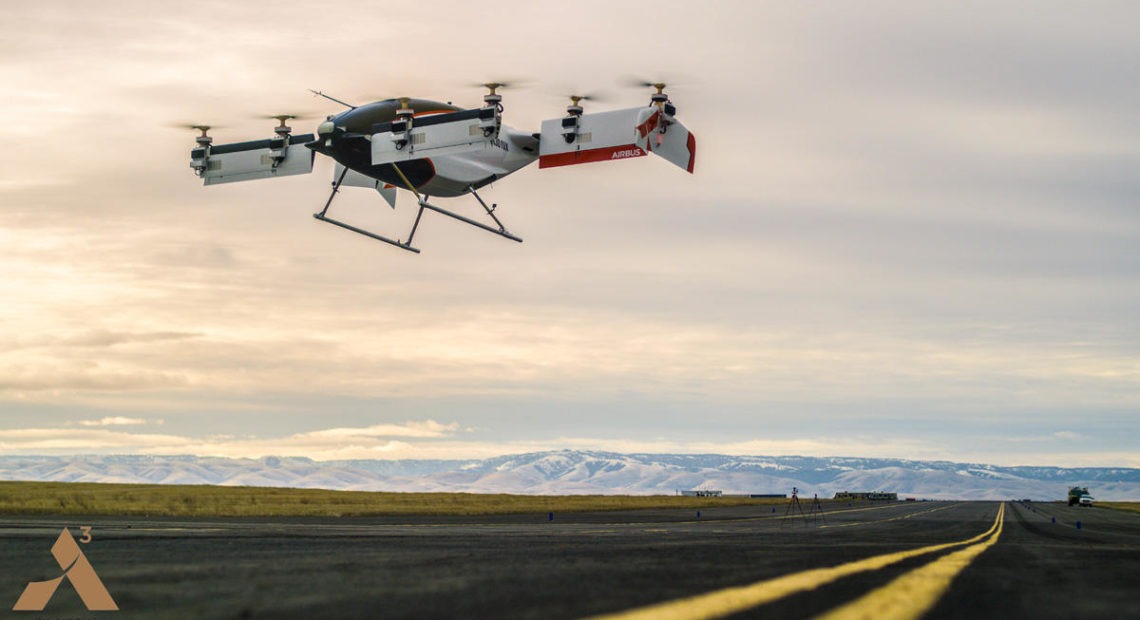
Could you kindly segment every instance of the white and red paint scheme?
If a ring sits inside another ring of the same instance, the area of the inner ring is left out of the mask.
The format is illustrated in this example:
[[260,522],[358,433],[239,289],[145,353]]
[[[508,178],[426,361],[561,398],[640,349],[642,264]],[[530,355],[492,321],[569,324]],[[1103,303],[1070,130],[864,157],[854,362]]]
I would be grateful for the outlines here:
[[[294,136],[284,122],[293,117],[279,116],[281,123],[270,140],[214,145],[202,125],[197,147],[191,152],[191,166],[207,185],[310,173],[316,153],[336,160],[333,194],[316,218],[414,252],[411,241],[425,209],[441,213],[511,239],[522,241],[506,231],[490,207],[479,197],[477,190],[536,161],[545,168],[657,155],[691,173],[695,170],[696,139],[675,117],[675,108],[663,92],[664,84],[650,84],[658,89],[649,106],[585,114],[578,102],[584,97],[574,97],[565,117],[543,121],[539,133],[522,132],[502,123],[501,96],[495,92],[503,84],[489,84],[482,108],[466,109],[434,101],[406,98],[385,100],[355,107],[327,96],[351,109],[326,118],[313,134]],[[421,209],[407,241],[394,240],[338,221],[326,216],[333,198],[341,186],[372,187],[394,208],[398,188],[415,194]],[[431,204],[428,197],[454,197],[473,194],[497,226],[492,227]]]

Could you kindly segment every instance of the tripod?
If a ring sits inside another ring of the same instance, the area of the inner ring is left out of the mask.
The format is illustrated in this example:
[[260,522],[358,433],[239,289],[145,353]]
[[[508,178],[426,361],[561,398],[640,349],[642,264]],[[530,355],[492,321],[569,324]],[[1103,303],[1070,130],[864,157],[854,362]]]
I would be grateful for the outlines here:
[[826,520],[822,506],[817,494],[814,495],[811,507],[806,514],[798,497],[798,488],[793,487],[792,495],[785,512],[784,516],[781,521],[781,528],[789,517],[793,517],[797,514],[804,519],[804,524],[807,525],[807,521],[817,519]]

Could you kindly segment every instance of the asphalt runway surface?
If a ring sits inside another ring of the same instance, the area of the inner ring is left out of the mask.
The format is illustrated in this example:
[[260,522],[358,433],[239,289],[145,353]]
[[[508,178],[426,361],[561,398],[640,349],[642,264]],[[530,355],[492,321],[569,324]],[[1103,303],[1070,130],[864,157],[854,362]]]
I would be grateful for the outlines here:
[[[0,517],[0,618],[72,619],[77,618],[574,618],[611,614],[627,618],[697,617],[782,618],[883,616],[889,609],[928,618],[1140,618],[1140,515],[1101,508],[990,502],[912,502],[827,505],[822,517],[806,501],[803,514],[785,518],[785,507],[753,506],[696,511],[672,510],[599,513],[455,518],[227,519],[168,519],[89,517]],[[10,611],[29,582],[59,578],[64,571],[51,550],[65,526],[120,611],[88,611],[68,573],[40,612]]]

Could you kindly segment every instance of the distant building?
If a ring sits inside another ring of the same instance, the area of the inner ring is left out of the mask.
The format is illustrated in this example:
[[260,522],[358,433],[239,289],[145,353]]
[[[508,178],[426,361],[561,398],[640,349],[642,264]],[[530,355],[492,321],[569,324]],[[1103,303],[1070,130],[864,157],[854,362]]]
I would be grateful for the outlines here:
[[723,495],[723,491],[719,490],[683,490],[679,492],[682,496],[701,497],[719,497]]
[[862,501],[898,501],[898,494],[894,492],[852,492],[844,491],[835,493],[833,500],[853,501],[857,500]]

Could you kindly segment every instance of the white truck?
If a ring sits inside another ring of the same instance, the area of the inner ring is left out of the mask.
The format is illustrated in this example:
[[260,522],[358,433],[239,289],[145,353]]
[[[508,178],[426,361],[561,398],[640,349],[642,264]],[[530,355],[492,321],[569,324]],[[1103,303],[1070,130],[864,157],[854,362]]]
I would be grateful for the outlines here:
[[1087,487],[1074,486],[1069,489],[1068,496],[1068,505],[1071,506],[1077,505],[1085,507],[1090,507],[1093,505],[1094,499],[1089,493]]

